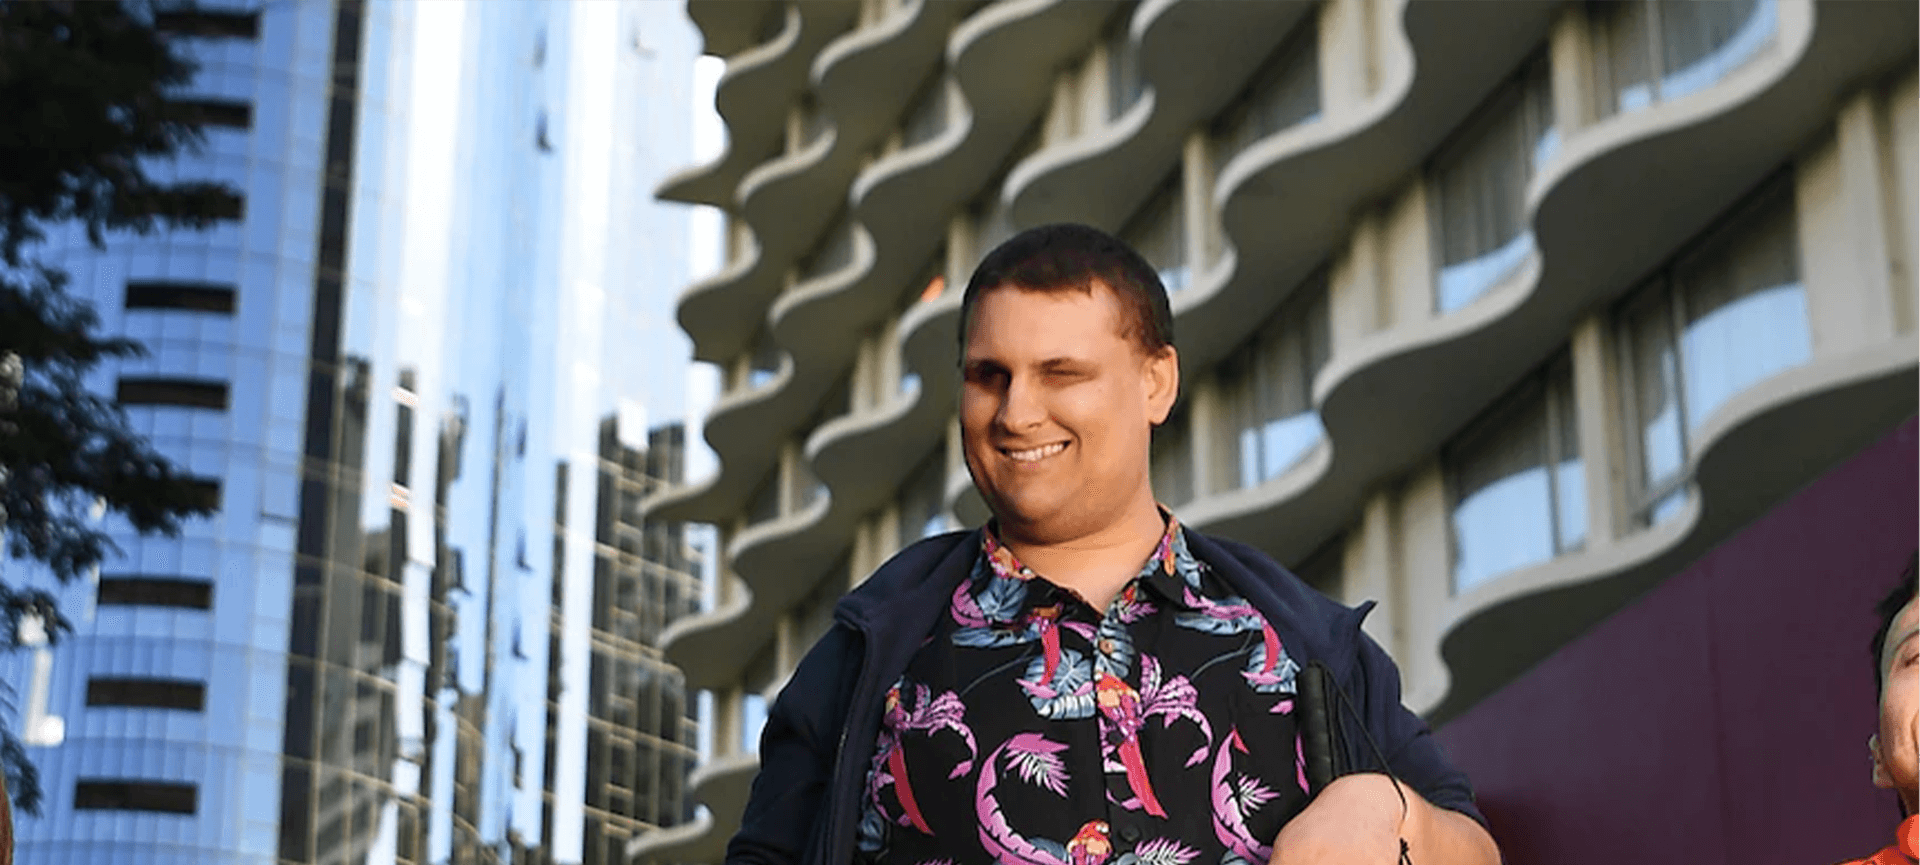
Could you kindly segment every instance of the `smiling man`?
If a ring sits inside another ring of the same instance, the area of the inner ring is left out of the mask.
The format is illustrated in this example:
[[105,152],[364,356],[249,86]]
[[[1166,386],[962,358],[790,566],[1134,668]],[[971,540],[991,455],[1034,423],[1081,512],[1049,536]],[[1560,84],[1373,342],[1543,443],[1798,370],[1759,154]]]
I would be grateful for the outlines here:
[[[1446,763],[1423,723],[1399,702],[1398,670],[1359,627],[1365,613],[1330,602],[1254,549],[1187,530],[1153,496],[1148,468],[1152,429],[1166,420],[1180,392],[1167,295],[1152,267],[1122,242],[1084,225],[1050,225],[1023,232],[988,254],[971,279],[962,303],[960,421],[965,462],[994,519],[982,529],[930,538],[902,551],[839,604],[835,625],[801,664],[771,710],[761,746],[762,768],[727,861],[734,863],[1030,863],[1034,865],[1204,865],[1240,863],[1491,865],[1499,860],[1463,775]],[[1302,671],[1310,663],[1336,696],[1330,762],[1348,772],[1310,789]]]
[[1874,785],[1896,792],[1903,820],[1896,827],[1894,843],[1868,859],[1853,860],[1846,865],[1912,865],[1920,856],[1920,817],[1915,816],[1920,782],[1920,610],[1916,606],[1916,571],[1920,566],[1920,554],[1912,557],[1894,590],[1876,607],[1881,620],[1871,644],[1879,693],[1879,721],[1876,732],[1867,739]]

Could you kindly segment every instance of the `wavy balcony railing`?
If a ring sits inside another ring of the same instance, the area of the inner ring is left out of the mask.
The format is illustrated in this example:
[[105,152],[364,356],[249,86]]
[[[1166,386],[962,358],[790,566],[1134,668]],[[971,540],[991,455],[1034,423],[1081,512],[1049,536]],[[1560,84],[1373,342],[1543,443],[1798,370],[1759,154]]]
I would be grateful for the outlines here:
[[833,150],[838,136],[829,128],[805,147],[762,164],[740,181],[741,217],[753,233],[758,251],[740,267],[728,269],[729,278],[708,280],[684,292],[677,303],[676,319],[693,343],[695,359],[721,363],[746,351],[764,320],[764,309],[782,289],[786,269],[818,239],[825,218],[818,213],[793,213],[795,202],[836,198],[831,178],[818,171]]
[[[1624,292],[1666,256],[1672,238],[1692,236],[1783,162],[1821,125],[1846,88],[1912,53],[1912,9],[1848,4],[1821,7],[1818,22],[1811,3],[1782,2],[1777,47],[1708,90],[1638,113],[1612,118],[1573,137],[1532,187],[1533,223],[1540,251],[1521,271],[1460,312],[1385,332],[1335,356],[1315,383],[1322,417],[1332,439],[1331,462],[1283,497],[1265,493],[1209,498],[1188,509],[1191,523],[1252,540],[1288,561],[1303,555],[1359,506],[1365,490],[1430,454],[1513,377],[1551,352],[1578,316]],[[1457,683],[1441,710],[1463,708],[1503,678],[1487,678],[1477,658],[1468,683]]]
[[[657,199],[723,207],[731,205],[741,176],[782,147],[785,135],[786,107],[797,93],[809,49],[822,40],[817,27],[809,40],[808,19],[796,5],[785,8],[783,28],[769,40],[727,57],[727,65],[715,87],[716,110],[727,124],[727,142],[720,156],[711,162],[673,173],[655,189]],[[741,108],[758,105],[768,112],[755,118],[737,114]]]
[[[1149,0],[1139,6],[1129,25],[1141,67],[1144,95],[1112,122],[1075,138],[1036,152],[1011,170],[1006,186],[1016,224],[1034,225],[1058,221],[1080,221],[1115,231],[1152,191],[1168,168],[1179,164],[1186,134],[1222,110],[1273,49],[1273,40],[1243,38],[1246,33],[1288,34],[1320,4],[1303,0],[1237,4],[1186,0]],[[1207,63],[1195,63],[1192,58],[1205,56]]]
[[880,405],[831,420],[814,431],[805,447],[815,474],[832,489],[835,500],[853,513],[867,513],[890,502],[930,447],[937,443],[950,413],[940,410],[941,401],[927,396],[923,388],[916,386]]
[[1476,592],[1452,599],[1440,620],[1449,623],[1437,645],[1450,677],[1445,695],[1429,713],[1436,724],[1456,716],[1669,576],[1681,570],[1834,465],[1867,446],[1914,413],[1920,381],[1915,365],[1920,343],[1911,334],[1846,356],[1830,357],[1779,374],[1742,392],[1708,419],[1697,434],[1700,444],[1686,511],[1664,523],[1594,550],[1566,556],[1492,581]]
[[735,579],[729,599],[713,610],[675,620],[660,635],[660,645],[666,660],[682,670],[688,690],[713,690],[727,687],[738,682],[740,666],[753,654],[739,652],[739,641],[727,626],[743,621],[750,610],[750,591],[744,583]]
[[862,151],[889,132],[915,93],[913,83],[924,79],[937,68],[948,33],[967,10],[967,4],[934,0],[910,0],[874,25],[848,33],[822,51],[812,67],[811,78],[819,103],[848,140],[862,142]]
[[713,759],[696,767],[688,777],[688,790],[691,796],[708,807],[708,814],[688,824],[648,832],[629,842],[626,854],[634,862],[721,862],[725,857],[725,846],[738,825],[759,767],[758,755],[749,753]]
[[[719,469],[711,478],[688,485],[676,486],[642,502],[642,512],[653,518],[721,523],[742,509],[758,482],[773,465],[781,443],[812,415],[850,360],[854,347],[844,339],[826,345],[826,351],[840,353],[821,356],[810,353],[812,345],[803,345],[801,353],[787,352],[774,380],[745,393],[723,397],[705,422],[705,438],[716,454]],[[795,286],[794,291],[834,291],[833,285],[856,277],[871,266],[871,246],[857,241],[848,263],[836,270]]]
[[730,836],[719,832],[710,809],[697,813],[691,821],[667,827],[648,830],[630,839],[625,849],[627,861],[644,865],[656,863],[698,863],[723,861],[727,842]]
[[[777,310],[776,328],[794,343],[832,338],[827,322],[840,322],[840,332],[880,322],[895,309],[904,291],[944,240],[948,218],[973,198],[1043,106],[1048,92],[1031,84],[1071,56],[1076,37],[1083,41],[1097,28],[1102,12],[1092,4],[1043,0],[1015,0],[985,7],[955,27],[946,49],[952,76],[948,98],[956,99],[959,116],[936,138],[880,159],[852,182],[853,216],[873,239],[877,257],[871,272],[840,294],[807,296]],[[970,105],[993,105],[995,109],[987,118],[973,113]]]
[[[800,152],[757,167],[743,179],[737,196],[741,218],[751,227],[764,250],[759,263],[736,280],[699,295],[688,294],[679,308],[679,319],[695,343],[697,358],[722,357],[738,352],[759,328],[766,305],[780,294],[784,269],[819,244],[860,165],[912,93],[901,88],[867,88],[864,101],[854,88],[880,73],[923,76],[934,67],[940,42],[960,6],[922,1],[898,10],[874,26],[848,32],[821,51],[812,68],[827,130]],[[838,330],[860,329],[864,322],[839,320]]]
[[1205,370],[1242,339],[1345,240],[1353,214],[1382,199],[1416,173],[1434,149],[1521,60],[1544,43],[1553,13],[1564,6],[1555,3],[1506,2],[1491,4],[1405,4],[1392,39],[1383,41],[1385,79],[1374,96],[1353,109],[1326,114],[1321,119],[1280,131],[1247,147],[1221,169],[1214,187],[1231,266],[1209,268],[1207,274],[1174,299],[1177,326],[1186,332],[1212,333],[1216,338],[1184,347],[1185,367]]

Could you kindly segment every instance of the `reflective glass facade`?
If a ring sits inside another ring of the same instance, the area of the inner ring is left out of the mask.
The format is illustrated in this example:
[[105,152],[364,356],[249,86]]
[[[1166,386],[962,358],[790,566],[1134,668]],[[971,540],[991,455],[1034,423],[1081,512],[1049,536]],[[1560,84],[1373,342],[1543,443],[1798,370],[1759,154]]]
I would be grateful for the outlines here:
[[[182,42],[202,66],[181,97],[205,106],[207,147],[162,173],[225,181],[242,193],[233,217],[206,231],[111,237],[100,251],[76,231],[52,237],[43,251],[100,310],[104,330],[144,340],[150,356],[102,367],[89,386],[124,399],[132,425],[206,485],[220,509],[174,538],[139,538],[110,515],[102,525],[120,547],[95,576],[57,589],[75,631],[52,648],[0,659],[5,681],[27,683],[17,719],[46,793],[41,815],[17,822],[19,861],[39,863],[294,863],[597,862],[631,834],[687,816],[679,788],[692,752],[688,701],[649,643],[697,594],[691,554],[678,527],[641,525],[631,504],[649,484],[678,479],[679,427],[647,432],[646,418],[677,415],[684,345],[662,310],[684,277],[685,219],[619,189],[640,189],[685,157],[684,109],[695,34],[664,4],[271,2],[205,5],[249,27],[203,28]],[[9,580],[36,581],[31,565],[7,562]]]

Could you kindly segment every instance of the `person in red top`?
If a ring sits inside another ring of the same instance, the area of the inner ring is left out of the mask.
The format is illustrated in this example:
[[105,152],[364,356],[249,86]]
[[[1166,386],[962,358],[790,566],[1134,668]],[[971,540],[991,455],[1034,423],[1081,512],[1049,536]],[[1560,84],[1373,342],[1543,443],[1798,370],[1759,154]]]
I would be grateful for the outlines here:
[[1920,860],[1920,816],[1916,816],[1916,787],[1920,782],[1920,684],[1920,613],[1916,609],[1916,565],[1920,563],[1920,553],[1910,560],[1900,584],[1879,606],[1881,626],[1871,641],[1880,691],[1878,731],[1867,740],[1872,762],[1872,782],[1879,788],[1896,790],[1904,818],[1896,829],[1894,842],[1868,858],[1853,860],[1842,865],[1912,865]]

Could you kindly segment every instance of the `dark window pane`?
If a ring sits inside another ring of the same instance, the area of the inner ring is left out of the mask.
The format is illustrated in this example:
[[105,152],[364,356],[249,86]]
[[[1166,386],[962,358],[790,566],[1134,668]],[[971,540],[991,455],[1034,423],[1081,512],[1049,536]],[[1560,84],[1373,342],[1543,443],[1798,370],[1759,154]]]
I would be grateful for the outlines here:
[[75,785],[74,808],[78,810],[117,810],[148,811],[181,814],[194,814],[197,807],[197,787],[188,783],[112,780],[82,780]]
[[121,405],[149,405],[206,408],[225,410],[229,402],[228,386],[223,382],[172,378],[123,377],[118,381],[117,400]]
[[109,706],[155,708],[199,711],[204,708],[205,694],[205,683],[181,680],[95,677],[88,681],[86,705],[91,706]]
[[214,126],[242,130],[250,129],[251,123],[251,106],[243,101],[198,98],[168,100],[168,113],[175,119],[199,126]]
[[202,579],[156,578],[137,576],[102,577],[99,584],[97,602],[103,605],[112,604],[166,606],[199,609],[211,609],[212,582]]
[[127,309],[166,309],[234,313],[236,290],[231,286],[198,283],[164,281],[130,281],[125,288],[125,305]]
[[154,15],[155,30],[182,36],[253,39],[258,38],[259,12],[235,12],[198,9],[183,9],[158,12]]

